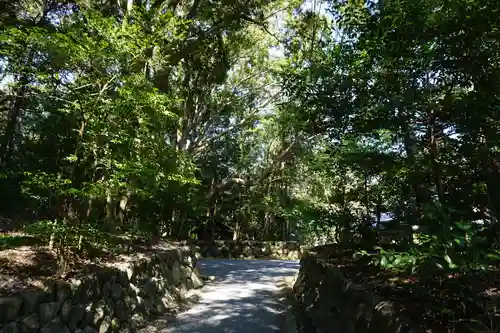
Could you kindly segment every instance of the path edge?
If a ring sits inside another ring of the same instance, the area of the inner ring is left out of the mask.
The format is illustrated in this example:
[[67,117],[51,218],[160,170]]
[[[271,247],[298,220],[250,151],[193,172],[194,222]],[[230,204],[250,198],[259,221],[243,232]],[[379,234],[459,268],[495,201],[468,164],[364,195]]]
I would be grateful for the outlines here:
[[278,285],[280,289],[280,297],[284,303],[284,309],[282,321],[280,328],[280,333],[299,333],[297,326],[296,314],[297,306],[297,302],[293,290],[293,286],[297,278],[298,274],[294,275],[296,276],[284,278]]

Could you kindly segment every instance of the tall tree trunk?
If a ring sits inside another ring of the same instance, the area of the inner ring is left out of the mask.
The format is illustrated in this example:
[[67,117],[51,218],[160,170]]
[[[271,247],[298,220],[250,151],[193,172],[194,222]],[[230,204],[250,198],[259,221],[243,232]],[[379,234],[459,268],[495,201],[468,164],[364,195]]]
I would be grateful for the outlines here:
[[187,69],[183,84],[186,95],[183,108],[179,117],[179,122],[177,132],[177,147],[176,147],[178,151],[183,151],[187,149],[187,143],[191,118],[193,114],[194,108],[194,94],[193,89],[191,86],[191,70]]
[[403,234],[400,243],[403,247],[408,246],[412,243],[413,235],[412,225],[418,225],[422,219],[423,215],[423,206],[430,201],[430,199],[425,187],[424,177],[423,177],[422,172],[417,165],[417,158],[416,160],[418,149],[417,140],[414,132],[409,125],[411,122],[406,110],[402,113],[403,133],[403,138],[405,151],[407,155],[407,162],[411,171],[410,176],[410,183],[414,193],[415,205],[409,205],[409,213],[408,224],[403,226],[402,230]]
[[370,224],[370,211],[369,206],[368,187],[368,171],[366,165],[363,167],[364,185],[364,201],[365,211],[364,216],[365,214],[364,221],[364,225],[369,226]]
[[422,207],[422,205],[428,202],[428,194],[425,189],[425,184],[423,184],[423,179],[421,171],[418,168],[416,164],[416,155],[418,150],[417,143],[414,133],[410,130],[408,126],[405,126],[404,139],[404,145],[408,163],[412,171],[410,175],[410,182],[414,191],[417,208],[417,214],[421,212],[419,211]]
[[[206,220],[204,224],[203,237],[204,240],[212,239],[211,234],[208,238],[209,232],[208,232],[211,227],[210,222],[213,222],[215,218],[216,203],[216,199],[214,200],[210,200],[208,205],[207,207],[206,216]],[[213,189],[215,185],[215,174],[212,178],[211,183],[211,189]],[[213,201],[213,204],[210,203]]]
[[233,233],[233,238],[232,238],[235,242],[239,240],[240,236],[240,227],[241,227],[239,222],[236,218],[235,228],[234,226]]
[[377,227],[380,226],[381,221],[382,207],[382,196],[381,198],[380,192],[377,196],[376,213],[376,225]]
[[113,202],[110,188],[107,188],[106,193],[106,201],[105,206],[106,216],[106,220],[109,226],[112,223],[114,215],[113,212]]
[[[16,96],[12,107],[9,114],[3,139],[0,143],[0,167],[6,167],[10,161],[12,153],[12,147],[14,142],[16,129],[22,114],[22,110],[29,81],[28,73],[24,72],[20,74],[19,82],[20,84],[20,89]],[[51,8],[48,2],[42,2],[43,6],[41,16],[37,22],[33,22],[36,26],[44,24]],[[27,49],[29,50],[26,58],[19,61],[25,61],[26,66],[33,66],[34,51],[31,49]]]
[[216,225],[217,207],[217,199],[216,197],[215,202],[213,207],[212,220],[212,228],[211,239],[214,240],[214,233]]
[[492,245],[500,234],[500,159],[496,156],[492,156],[491,150],[490,150],[488,137],[486,131],[482,128],[481,149],[480,153],[482,160],[484,177],[486,181],[487,190],[489,202],[493,215],[496,218],[492,221],[487,238],[489,244]]
[[[27,89],[28,79],[28,75],[23,73],[19,81],[21,86],[15,98],[11,109],[10,109],[5,130],[4,136],[0,145],[0,166],[7,167],[11,159],[12,154],[12,150],[15,137],[16,129],[18,125],[21,115]],[[28,58],[31,59],[31,56]]]
[[441,204],[445,204],[445,197],[443,187],[441,171],[441,166],[438,160],[438,139],[442,132],[436,118],[435,112],[433,110],[431,113],[428,129],[429,150],[431,159],[431,166],[435,185],[438,198]]
[[118,211],[118,218],[121,226],[123,227],[125,223],[127,209],[131,194],[131,192],[127,191],[122,197],[119,202]]

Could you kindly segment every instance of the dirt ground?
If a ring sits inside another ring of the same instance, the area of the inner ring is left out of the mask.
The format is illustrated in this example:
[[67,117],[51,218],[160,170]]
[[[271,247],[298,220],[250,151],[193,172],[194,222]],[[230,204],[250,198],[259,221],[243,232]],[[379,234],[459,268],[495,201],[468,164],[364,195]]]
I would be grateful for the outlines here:
[[131,245],[127,239],[116,240],[116,244],[112,244],[105,248],[86,248],[84,252],[69,248],[65,257],[66,269],[61,271],[58,264],[59,260],[56,251],[49,249],[46,243],[35,237],[19,232],[0,232],[0,294],[13,294],[20,290],[31,288],[40,288],[51,280],[68,278],[82,273],[96,266],[117,265],[127,260],[131,257],[146,256],[150,253],[168,250],[178,246],[172,243],[160,242],[154,246],[138,245]]
[[371,290],[385,299],[393,301],[396,308],[400,313],[422,327],[424,332],[449,333],[475,332],[479,333],[500,333],[500,269],[495,269],[486,273],[461,273],[439,276],[412,276],[379,269],[369,264],[368,260],[355,260],[347,256],[328,259],[329,263],[342,269],[343,273],[354,282],[365,285]]

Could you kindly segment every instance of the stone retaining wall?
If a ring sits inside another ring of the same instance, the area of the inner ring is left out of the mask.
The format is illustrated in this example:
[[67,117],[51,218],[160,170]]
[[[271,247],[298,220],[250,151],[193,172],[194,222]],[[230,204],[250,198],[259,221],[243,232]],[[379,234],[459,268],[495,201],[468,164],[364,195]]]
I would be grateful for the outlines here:
[[0,296],[0,333],[83,333],[134,332],[150,318],[167,310],[173,310],[183,298],[187,290],[204,286],[196,269],[196,259],[189,250],[173,249],[159,252],[111,266],[90,268],[82,276],[64,280],[52,280],[36,290],[27,290],[11,295]]
[[332,332],[353,333],[421,333],[419,329],[412,327],[407,320],[399,317],[393,308],[393,304],[367,290],[361,285],[354,284],[345,277],[339,268],[331,266],[324,260],[313,254],[307,254],[302,257],[300,271],[293,288],[299,309],[297,316],[297,324],[302,332],[313,333],[328,333]]
[[274,241],[241,241],[219,240],[213,241],[191,241],[186,244],[196,253],[198,257],[209,258],[222,258],[245,259],[281,259],[298,260],[301,256],[301,248],[298,242]]

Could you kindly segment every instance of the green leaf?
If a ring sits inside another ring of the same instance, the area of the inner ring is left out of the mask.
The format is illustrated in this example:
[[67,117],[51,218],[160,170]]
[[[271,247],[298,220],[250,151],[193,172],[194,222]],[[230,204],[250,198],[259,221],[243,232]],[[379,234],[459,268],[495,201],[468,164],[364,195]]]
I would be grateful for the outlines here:
[[380,260],[380,266],[385,268],[387,266],[388,262],[387,258],[386,256],[382,256]]

